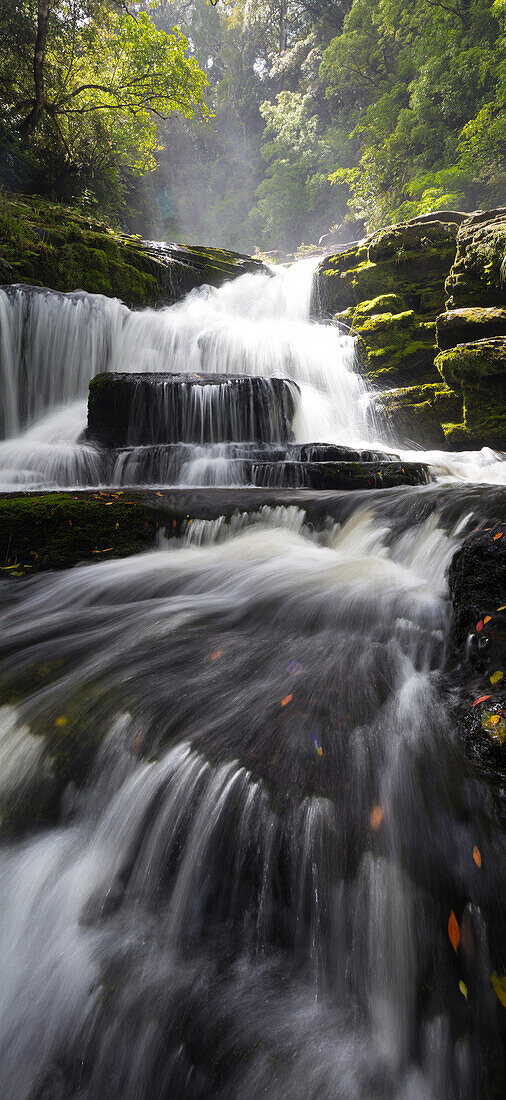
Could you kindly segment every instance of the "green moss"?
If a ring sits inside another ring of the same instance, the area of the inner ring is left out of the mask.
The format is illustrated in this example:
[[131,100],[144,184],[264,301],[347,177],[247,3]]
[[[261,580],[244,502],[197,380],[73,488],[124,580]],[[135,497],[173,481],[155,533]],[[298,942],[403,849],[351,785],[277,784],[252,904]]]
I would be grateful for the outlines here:
[[398,388],[380,396],[377,402],[380,410],[396,435],[401,439],[416,442],[428,447],[440,447],[444,445],[445,437],[443,423],[462,415],[462,397],[444,384],[428,384]]
[[205,282],[217,286],[245,270],[261,270],[263,266],[256,261],[225,250],[178,246],[166,246],[162,251],[152,249],[139,238],[118,233],[102,223],[71,210],[39,199],[0,196],[0,276],[7,282],[22,282],[34,285],[42,285],[65,292],[78,289],[120,298],[131,306],[146,305],[181,297],[189,290]]
[[137,553],[153,545],[158,529],[168,521],[167,513],[151,503],[129,502],[126,494],[83,494],[76,496],[55,493],[42,496],[6,496],[0,499],[0,570],[6,575],[29,569],[66,568],[82,561],[98,561],[110,557],[122,557]]

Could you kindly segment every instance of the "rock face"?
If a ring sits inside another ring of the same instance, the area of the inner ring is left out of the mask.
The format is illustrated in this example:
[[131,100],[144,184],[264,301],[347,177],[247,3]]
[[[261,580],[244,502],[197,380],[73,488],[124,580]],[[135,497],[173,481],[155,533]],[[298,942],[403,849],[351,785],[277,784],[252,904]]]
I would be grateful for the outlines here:
[[129,306],[143,306],[176,301],[192,289],[205,283],[216,286],[244,272],[266,270],[261,262],[233,252],[206,247],[158,244],[115,232],[101,222],[39,199],[16,197],[0,200],[0,225],[2,244],[0,255],[0,282],[29,284],[66,292],[78,289],[120,298]]
[[145,444],[247,442],[285,442],[293,438],[292,425],[299,390],[296,384],[285,379],[241,376],[182,374],[138,374],[104,373],[90,381],[88,408],[88,439],[113,448]]
[[329,317],[353,330],[360,338],[363,368],[368,378],[383,387],[435,381],[433,367],[436,350],[435,321],[444,304],[444,280],[454,258],[458,224],[444,221],[434,220],[390,227],[367,238],[352,248],[323,261],[317,273],[313,306],[316,315]]
[[398,438],[431,447],[476,448],[484,445],[506,450],[505,372],[506,352],[506,209],[470,215],[443,210],[379,232],[319,264],[312,307],[316,316],[332,318],[358,335],[363,374],[382,389],[376,402]]
[[506,449],[506,209],[475,215],[463,222],[458,233],[456,259],[446,282],[447,310],[437,320],[438,343],[441,350],[434,363],[442,378],[463,396],[463,413],[461,421],[449,426],[446,433],[449,445],[477,447],[485,443],[500,450]]

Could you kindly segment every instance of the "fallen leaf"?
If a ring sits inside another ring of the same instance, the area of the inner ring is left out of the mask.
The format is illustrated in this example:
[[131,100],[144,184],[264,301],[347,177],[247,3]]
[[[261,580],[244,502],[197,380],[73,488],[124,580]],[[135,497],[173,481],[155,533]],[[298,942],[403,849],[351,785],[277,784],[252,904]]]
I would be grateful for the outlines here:
[[130,754],[136,753],[135,752],[139,745],[141,740],[141,734],[139,731],[134,738],[131,745],[130,750]]
[[506,605],[502,605],[495,610],[499,611],[506,610]]
[[111,501],[106,501],[108,502],[104,502],[105,506],[113,506],[111,505],[115,502]]
[[481,854],[479,848],[475,845],[473,848],[473,859],[479,869],[482,865]]
[[490,694],[488,695],[484,695],[480,697],[473,702],[473,707],[477,706],[480,703],[492,697],[491,696]]
[[448,933],[450,941],[456,953],[457,951],[460,939],[460,932],[458,923],[454,911],[451,910],[448,922]]
[[483,630],[483,626],[484,626],[483,620],[481,620],[476,624],[476,628],[475,628],[477,632],[481,632]]
[[284,707],[289,704],[292,700],[293,699],[293,695],[294,694],[290,693],[281,700],[281,706]]
[[486,615],[483,621],[484,625],[485,625],[490,621],[492,617],[490,615]]
[[72,525],[72,519],[69,519],[68,522],[71,527]]
[[495,992],[499,1000],[504,1007],[506,1007],[506,975],[498,975],[495,971],[491,976],[491,981]]
[[61,715],[57,717],[55,721],[55,725],[59,727],[62,727],[66,725],[68,721],[67,717],[65,715]]
[[502,531],[493,536],[494,542],[502,537],[503,537],[503,533]]
[[462,994],[465,998],[467,1001],[468,993],[467,988],[463,980],[459,980],[459,989]]
[[490,681],[492,685],[494,685],[500,681],[503,677],[504,675],[503,671],[497,670],[499,671],[494,672],[490,677]]
[[222,648],[215,651],[211,654],[210,659],[211,661],[215,661],[220,658],[223,654],[225,652],[223,648]]
[[370,813],[370,825],[373,830],[376,831],[380,828],[383,818],[383,811],[381,805],[375,805]]
[[119,522],[117,522],[115,526],[116,531],[118,528],[119,530]]

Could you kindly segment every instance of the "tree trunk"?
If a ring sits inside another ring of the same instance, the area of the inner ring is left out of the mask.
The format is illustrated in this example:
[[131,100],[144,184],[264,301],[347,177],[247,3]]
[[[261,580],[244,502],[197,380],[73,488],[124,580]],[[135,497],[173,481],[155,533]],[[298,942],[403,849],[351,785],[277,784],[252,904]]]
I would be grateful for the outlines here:
[[28,116],[21,125],[20,129],[28,136],[32,134],[38,123],[45,103],[44,84],[44,64],[51,0],[38,0],[37,15],[37,34],[36,38],[33,65],[34,87],[35,94],[33,107]]

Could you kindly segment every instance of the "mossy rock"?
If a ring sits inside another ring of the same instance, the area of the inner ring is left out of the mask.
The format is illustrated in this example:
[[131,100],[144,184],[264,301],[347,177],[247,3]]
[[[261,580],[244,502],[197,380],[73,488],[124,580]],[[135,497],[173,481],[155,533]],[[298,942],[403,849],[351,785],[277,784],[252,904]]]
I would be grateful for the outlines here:
[[381,304],[398,306],[400,299],[394,295],[386,295],[369,302],[362,302],[353,313],[351,328],[360,338],[360,355],[361,369],[368,379],[380,385],[396,385],[409,382],[416,378],[417,382],[431,382],[435,376],[433,364],[436,352],[434,323],[410,310],[405,310],[396,313],[380,312]]
[[445,446],[444,424],[462,416],[462,396],[443,384],[437,383],[399,388],[378,396],[376,403],[378,410],[398,439],[410,443],[414,442],[430,448]]
[[447,311],[472,306],[506,306],[506,207],[495,211],[482,212],[468,218],[460,227],[457,238],[457,254],[446,284],[448,299],[446,305]]
[[440,374],[446,383],[451,386],[460,386],[470,381],[477,382],[491,376],[497,377],[506,375],[506,336],[502,336],[458,344],[450,349],[443,351],[437,356],[435,364]]
[[441,375],[448,384],[460,389],[463,393],[464,409],[463,421],[453,431],[449,429],[447,438],[455,445],[459,438],[462,446],[476,447],[487,446],[501,450],[506,450],[506,337],[497,337],[463,344],[440,353],[436,360],[436,365]]
[[184,296],[188,291],[205,283],[216,286],[246,271],[266,271],[260,261],[233,252],[197,246],[157,245],[115,231],[99,221],[73,210],[36,198],[0,196],[0,270],[3,280],[41,286],[66,292],[78,289],[120,298],[130,306],[142,306],[174,301]]
[[153,546],[159,529],[167,522],[167,513],[153,502],[152,495],[141,501],[122,492],[105,493],[97,492],[74,495],[67,493],[8,495],[0,496],[0,571],[4,576],[17,575],[27,570],[64,569],[79,562],[104,560],[131,555]]
[[438,317],[436,322],[437,342],[440,350],[446,350],[460,344],[498,336],[506,336],[506,307],[468,307],[445,312]]
[[379,385],[406,384],[415,380],[420,383],[438,381],[433,359],[437,353],[435,319],[442,311],[445,297],[444,282],[455,257],[458,224],[433,217],[422,223],[409,223],[387,227],[340,253],[323,259],[316,273],[312,309],[316,316],[330,317],[358,334],[362,370],[369,379]]

